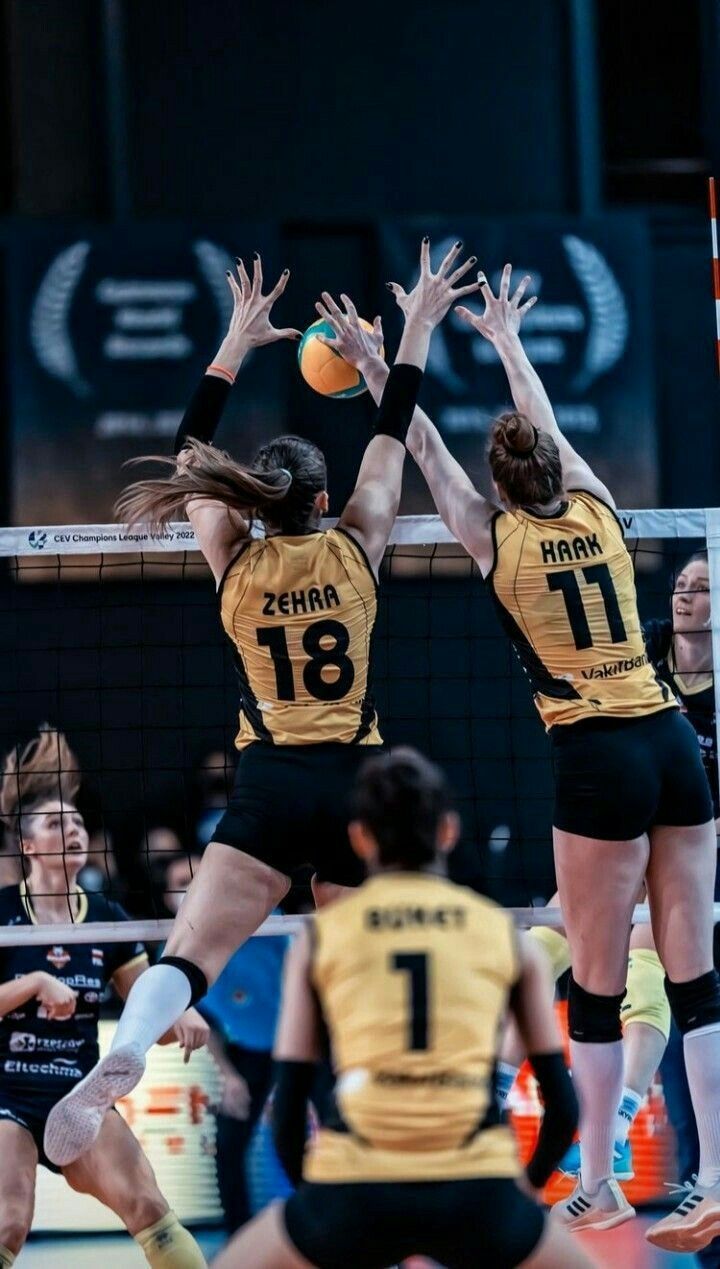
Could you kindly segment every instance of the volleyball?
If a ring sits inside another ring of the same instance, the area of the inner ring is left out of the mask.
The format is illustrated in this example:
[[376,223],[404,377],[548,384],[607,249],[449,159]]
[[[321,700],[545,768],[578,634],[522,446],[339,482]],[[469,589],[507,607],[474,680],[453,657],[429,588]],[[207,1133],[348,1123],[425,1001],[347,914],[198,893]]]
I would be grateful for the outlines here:
[[[329,323],[323,319],[318,319],[307,328],[298,347],[298,362],[303,378],[319,394],[335,398],[348,398],[357,396],[367,391],[367,385],[361,373],[347,362],[336,350],[323,343],[318,336],[334,339],[335,333]],[[370,333],[373,329],[372,324],[359,318],[361,327]]]

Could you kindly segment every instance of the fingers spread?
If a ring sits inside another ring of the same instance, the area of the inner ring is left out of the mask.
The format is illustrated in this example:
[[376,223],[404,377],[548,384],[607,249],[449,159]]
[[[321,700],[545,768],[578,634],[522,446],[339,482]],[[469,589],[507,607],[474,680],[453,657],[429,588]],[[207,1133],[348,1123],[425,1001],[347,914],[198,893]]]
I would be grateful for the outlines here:
[[392,292],[397,300],[399,300],[406,297],[406,293],[403,287],[399,283],[393,282],[386,282],[386,288]]
[[260,295],[262,291],[263,277],[262,263],[259,253],[255,252],[254,255],[253,282],[252,288],[255,295]]
[[332,315],[336,320],[340,320],[345,316],[329,292],[324,291],[321,293],[322,299],[330,315]]
[[478,281],[482,295],[486,302],[487,303],[492,302],[495,298],[489,283],[488,282],[485,273],[481,271],[478,274]]
[[476,282],[457,289],[452,293],[457,297],[461,297],[478,292],[481,288],[481,283]]
[[426,274],[430,274],[430,244],[429,237],[425,236],[422,241],[420,255],[420,263],[421,273]]
[[373,328],[374,334],[378,337],[383,338],[382,319],[379,315],[374,318],[373,324]]
[[237,274],[239,274],[241,287],[245,296],[250,296],[251,289],[253,289],[253,283],[250,282],[248,271],[245,267],[245,261],[240,259],[240,256],[237,256]]
[[477,263],[477,259],[475,256],[471,256],[467,261],[453,272],[447,280],[452,286],[461,278]]
[[513,306],[517,307],[531,281],[531,275],[525,275],[521,280],[512,298],[511,303]]
[[285,269],[281,275],[280,278],[273,289],[269,294],[267,298],[268,306],[273,304],[285,290],[290,274],[290,269]]
[[499,298],[506,301],[508,297],[512,268],[511,264],[507,263],[503,269],[499,292]]
[[226,271],[227,278],[229,287],[233,296],[234,301],[236,304],[242,302],[243,294],[241,287],[230,271]]
[[518,311],[521,316],[530,309],[537,302],[538,296],[531,296],[525,303],[519,307]]
[[359,320],[356,308],[352,300],[345,293],[341,293],[340,297],[344,305],[347,316],[355,321]]
[[438,275],[444,277],[446,272],[457,257],[462,248],[462,241],[456,241],[446,254],[438,270]]

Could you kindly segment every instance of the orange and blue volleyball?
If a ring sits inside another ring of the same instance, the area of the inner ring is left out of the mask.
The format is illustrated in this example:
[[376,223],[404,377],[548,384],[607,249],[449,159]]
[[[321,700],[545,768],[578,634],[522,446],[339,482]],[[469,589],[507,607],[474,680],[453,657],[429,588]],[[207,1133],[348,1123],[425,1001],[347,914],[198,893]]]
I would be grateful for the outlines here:
[[[307,328],[298,347],[298,363],[303,377],[310,387],[322,395],[339,399],[358,396],[367,390],[367,385],[361,373],[347,362],[335,349],[323,343],[317,336],[321,335],[331,340],[335,338],[335,333],[327,321],[319,318]],[[361,327],[371,333],[373,325],[360,318]]]

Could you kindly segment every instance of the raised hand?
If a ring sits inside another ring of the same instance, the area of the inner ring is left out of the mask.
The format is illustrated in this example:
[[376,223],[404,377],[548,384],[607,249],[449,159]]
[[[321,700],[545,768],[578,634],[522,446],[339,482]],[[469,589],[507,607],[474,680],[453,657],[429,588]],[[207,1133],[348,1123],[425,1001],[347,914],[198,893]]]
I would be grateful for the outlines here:
[[300,340],[302,332],[293,328],[275,328],[270,321],[271,309],[285,290],[290,274],[289,268],[284,270],[274,288],[266,295],[262,294],[263,278],[261,257],[256,253],[254,257],[252,282],[241,258],[237,258],[237,277],[227,270],[228,283],[233,296],[233,311],[225,343],[229,341],[249,347],[255,347],[286,339]]
[[383,358],[383,339],[382,322],[379,316],[374,319],[372,331],[367,331],[361,326],[357,311],[351,299],[343,293],[340,297],[345,311],[343,312],[328,292],[322,292],[322,302],[318,301],[315,306],[317,312],[332,328],[334,335],[332,339],[323,335],[316,336],[320,341],[337,352],[348,363],[361,371],[370,362]]
[[485,304],[484,314],[473,313],[462,305],[455,309],[458,315],[491,342],[495,341],[505,335],[516,335],[519,331],[524,315],[537,302],[537,296],[532,296],[522,304],[521,301],[532,279],[528,274],[522,278],[513,295],[509,296],[512,268],[511,264],[506,264],[503,269],[498,295],[496,298],[483,272],[478,273],[478,282]]
[[406,321],[417,321],[433,328],[438,325],[456,300],[476,292],[481,288],[478,282],[456,288],[456,283],[465,276],[477,261],[475,256],[471,256],[463,265],[453,268],[462,248],[462,242],[456,242],[449,250],[441,263],[437,272],[433,273],[430,266],[430,248],[429,237],[422,240],[420,256],[420,275],[414,289],[408,294],[399,283],[390,282],[386,285],[393,293]]

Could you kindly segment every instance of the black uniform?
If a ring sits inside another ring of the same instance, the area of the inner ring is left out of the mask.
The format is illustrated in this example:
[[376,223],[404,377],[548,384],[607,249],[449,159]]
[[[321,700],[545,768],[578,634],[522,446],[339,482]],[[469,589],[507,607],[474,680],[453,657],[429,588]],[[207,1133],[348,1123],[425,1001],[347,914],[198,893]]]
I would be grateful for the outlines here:
[[[65,1021],[49,1020],[42,1005],[34,998],[0,1019],[0,1119],[10,1120],[30,1130],[37,1146],[41,1163],[57,1172],[45,1157],[42,1146],[45,1122],[51,1109],[99,1060],[98,1027],[101,1000],[116,971],[145,956],[143,944],[130,942],[101,945],[93,943],[45,946],[16,946],[0,948],[0,981],[5,982],[42,970],[78,992],[75,1015]],[[38,924],[24,884],[0,889],[0,925],[17,926]],[[78,891],[79,921],[126,921],[129,917],[119,905],[99,895]]]
[[713,814],[716,819],[720,814],[720,793],[718,779],[718,762],[713,673],[709,670],[706,683],[688,689],[674,665],[672,650],[673,629],[671,619],[646,621],[643,628],[648,655],[659,677],[669,686],[697,736],[704,768],[709,782],[713,804]]

